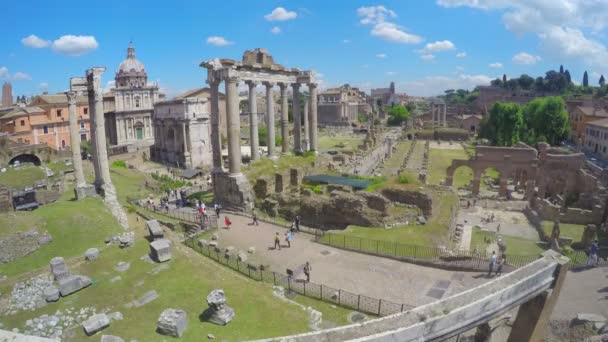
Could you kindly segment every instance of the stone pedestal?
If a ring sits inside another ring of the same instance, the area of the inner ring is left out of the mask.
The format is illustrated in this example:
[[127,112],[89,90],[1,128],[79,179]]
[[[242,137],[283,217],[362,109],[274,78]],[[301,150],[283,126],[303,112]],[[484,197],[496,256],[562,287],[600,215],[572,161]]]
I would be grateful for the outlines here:
[[86,184],[84,185],[75,187],[74,191],[75,193],[76,199],[83,199],[83,198],[95,196],[97,194],[94,186],[90,184]]
[[214,290],[207,296],[206,300],[209,307],[203,314],[204,319],[209,322],[220,325],[226,325],[233,319],[235,315],[234,310],[230,307],[226,305],[226,298],[223,289],[217,289],[219,290]]
[[97,314],[90,317],[90,318],[83,322],[83,328],[85,332],[88,336],[95,334],[97,332],[109,327],[110,321],[106,314]]
[[50,263],[51,271],[54,277],[54,281],[58,281],[62,279],[67,278],[71,275],[65,264],[65,262],[64,258],[60,257],[55,257],[51,259]]
[[226,207],[234,206],[244,208],[249,208],[249,206],[252,201],[252,197],[249,183],[246,177],[241,173],[234,174],[222,173],[215,173],[214,180],[214,195],[216,199]]
[[181,337],[186,328],[188,323],[187,314],[184,310],[177,309],[173,309],[169,308],[164,310],[161,314],[157,322],[157,331],[159,334],[176,337]]
[[58,283],[60,292],[62,297],[64,297],[68,295],[78,291],[90,285],[91,285],[91,281],[88,277],[80,275],[74,275],[66,278],[61,279]]
[[171,259],[171,249],[170,242],[165,239],[159,239],[150,243],[150,255],[152,259],[158,262],[163,262],[167,261]]

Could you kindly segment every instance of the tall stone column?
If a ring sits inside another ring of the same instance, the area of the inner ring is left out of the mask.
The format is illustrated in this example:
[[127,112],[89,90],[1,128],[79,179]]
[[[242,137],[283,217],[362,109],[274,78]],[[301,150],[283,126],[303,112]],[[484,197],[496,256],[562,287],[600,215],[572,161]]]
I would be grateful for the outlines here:
[[301,115],[300,86],[299,82],[292,84],[293,92],[292,107],[294,127],[294,148],[296,155],[302,154],[301,137],[301,132],[302,128],[301,121],[302,120]]
[[309,141],[310,145],[308,150],[316,152],[318,151],[318,134],[317,101],[317,84],[312,83],[307,86],[309,86],[309,96],[310,94],[309,103],[310,101],[309,110],[309,132],[310,136]]
[[[222,158],[221,145],[220,122],[219,99],[219,81],[213,81],[209,82],[210,88],[211,122],[211,141],[212,149],[213,171],[215,173],[222,172]],[[165,148],[164,143],[163,144],[163,148]]]
[[109,163],[107,153],[105,129],[105,122],[103,108],[103,98],[101,82],[102,75],[105,71],[105,67],[96,67],[91,69],[87,70],[87,84],[89,95],[89,107],[91,112],[91,116],[94,120],[92,128],[95,138],[93,142],[95,146],[94,156],[96,176],[95,185],[98,189],[102,189],[107,185],[112,188],[112,183],[109,171]]
[[240,139],[240,118],[239,111],[238,88],[237,90],[238,82],[238,77],[229,76],[225,78],[226,102],[226,107],[228,131],[228,138],[229,170],[230,174],[236,174],[240,173],[241,162]]
[[447,104],[443,106],[443,115],[442,126],[445,127],[447,126]]
[[256,88],[259,83],[252,81],[247,81],[248,86],[249,90],[249,106],[250,136],[251,156],[251,160],[255,160],[259,159],[259,148],[258,125],[257,100]]
[[268,156],[272,159],[275,155],[275,142],[274,103],[273,91],[274,83],[270,82],[263,82],[266,87],[266,104],[267,108],[266,112],[267,136],[267,142]]
[[289,133],[288,110],[287,85],[288,84],[283,83],[279,83],[280,90],[281,112],[281,136],[282,140],[281,147],[281,153],[285,154],[289,153]]
[[[99,164],[96,156],[97,156],[96,138],[97,134],[95,127],[96,127],[95,112],[95,95],[92,90],[87,90],[87,94],[89,107],[90,135],[91,147],[91,159],[93,166],[94,173],[95,177],[94,184],[96,186],[101,183],[101,176],[99,168]],[[87,89],[88,87],[88,79],[87,81]]]
[[184,168],[192,167],[191,163],[190,162],[190,153],[188,147],[188,142],[186,128],[186,123],[182,121],[181,125],[182,137],[184,161]]
[[309,149],[309,134],[310,136],[309,128],[310,124],[309,123],[309,101],[305,101],[304,104],[304,112],[303,116],[304,126],[303,147],[302,145],[303,151],[308,151]]
[[69,120],[70,142],[70,146],[72,153],[72,160],[74,168],[75,180],[75,186],[76,198],[79,199],[86,197],[85,193],[78,190],[83,188],[86,186],[86,182],[83,171],[81,151],[80,150],[80,140],[78,120],[77,121],[76,103],[77,93],[73,91],[66,92],[68,103]]

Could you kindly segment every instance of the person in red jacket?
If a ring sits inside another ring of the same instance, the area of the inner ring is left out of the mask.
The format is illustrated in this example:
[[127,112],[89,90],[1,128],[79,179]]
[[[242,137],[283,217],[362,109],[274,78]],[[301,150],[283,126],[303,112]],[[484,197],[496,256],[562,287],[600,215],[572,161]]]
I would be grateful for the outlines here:
[[232,223],[231,222],[228,216],[225,216],[225,224],[227,229],[229,229]]

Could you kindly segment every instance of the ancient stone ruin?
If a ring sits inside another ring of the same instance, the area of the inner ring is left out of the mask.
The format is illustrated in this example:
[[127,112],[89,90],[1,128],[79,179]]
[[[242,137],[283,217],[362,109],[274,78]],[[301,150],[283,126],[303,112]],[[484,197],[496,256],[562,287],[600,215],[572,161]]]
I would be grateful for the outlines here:
[[163,262],[171,260],[171,244],[169,240],[165,239],[159,239],[150,243],[150,257],[154,260],[158,262]]
[[[54,257],[50,262],[51,271],[54,277],[54,280],[58,282],[58,289],[61,296],[64,297],[80,290],[92,284],[91,283],[91,279],[82,275],[72,275],[65,264],[65,260],[61,257]],[[51,296],[51,290],[48,290],[50,301],[52,301],[55,297],[53,290]]]
[[103,314],[97,314],[92,316],[85,321],[84,321],[82,325],[85,332],[88,336],[92,335],[110,326],[110,320],[107,315],[102,313]]
[[168,308],[163,311],[160,316],[157,322],[157,333],[164,335],[176,337],[181,337],[187,326],[188,322],[187,314],[184,310]]
[[19,258],[29,255],[48,243],[52,242],[52,236],[47,232],[40,234],[37,230],[33,229],[25,232],[17,232],[0,238],[0,264],[6,263]]
[[161,239],[164,237],[164,233],[161,224],[156,220],[149,220],[145,222],[149,232],[149,235],[152,240]]
[[210,292],[206,299],[209,307],[203,314],[206,321],[216,324],[221,325],[226,325],[234,318],[235,314],[234,310],[230,307],[226,305],[226,298],[223,289],[217,289]]

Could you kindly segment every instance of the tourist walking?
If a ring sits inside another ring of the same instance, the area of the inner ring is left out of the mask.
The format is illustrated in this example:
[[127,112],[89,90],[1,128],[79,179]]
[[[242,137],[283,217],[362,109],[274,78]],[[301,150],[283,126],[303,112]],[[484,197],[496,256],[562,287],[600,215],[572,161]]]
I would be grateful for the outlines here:
[[288,230],[286,234],[286,241],[288,245],[288,249],[289,248],[291,247],[292,233],[292,232]]
[[297,214],[294,220],[295,226],[295,227],[298,232],[300,232],[300,216],[298,215]]
[[490,277],[494,269],[494,267],[496,264],[497,257],[495,251],[493,251],[489,263],[488,277]]
[[502,254],[499,258],[497,262],[497,266],[496,270],[495,275],[500,276],[502,273],[502,268],[506,261],[506,254]]
[[258,218],[257,213],[255,209],[253,209],[252,214],[252,218],[253,220],[252,225],[259,226]]
[[599,249],[598,240],[596,239],[591,245],[589,248],[588,256],[587,265],[588,266],[596,267],[598,262],[598,255]]
[[214,206],[215,211],[218,218],[219,218],[221,209],[221,206],[219,204],[215,203]]
[[311,267],[309,262],[307,261],[305,265],[303,270],[306,277],[306,282],[310,282],[310,277]]
[[225,223],[226,229],[229,229],[230,228],[232,223],[231,222],[231,221],[228,216],[225,216]]
[[281,250],[280,242],[279,233],[277,232],[274,239],[274,247],[275,251],[276,249]]

